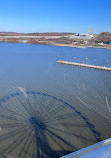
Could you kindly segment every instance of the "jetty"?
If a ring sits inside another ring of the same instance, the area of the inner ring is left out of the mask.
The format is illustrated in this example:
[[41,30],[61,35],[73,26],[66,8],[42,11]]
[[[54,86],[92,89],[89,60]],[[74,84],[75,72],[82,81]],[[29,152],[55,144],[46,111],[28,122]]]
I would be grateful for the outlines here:
[[72,62],[64,61],[57,61],[57,63],[64,64],[73,65],[74,66],[78,66],[90,68],[96,69],[105,70],[111,71],[111,68],[103,66],[98,66],[85,64]]

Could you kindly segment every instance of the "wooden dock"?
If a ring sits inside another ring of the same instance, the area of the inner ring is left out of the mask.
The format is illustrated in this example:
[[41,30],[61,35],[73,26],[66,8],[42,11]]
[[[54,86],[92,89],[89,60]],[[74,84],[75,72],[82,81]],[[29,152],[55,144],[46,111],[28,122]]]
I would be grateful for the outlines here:
[[72,62],[64,61],[57,61],[57,63],[66,64],[76,66],[86,67],[95,69],[106,70],[111,71],[111,68],[108,67],[98,66],[85,64]]

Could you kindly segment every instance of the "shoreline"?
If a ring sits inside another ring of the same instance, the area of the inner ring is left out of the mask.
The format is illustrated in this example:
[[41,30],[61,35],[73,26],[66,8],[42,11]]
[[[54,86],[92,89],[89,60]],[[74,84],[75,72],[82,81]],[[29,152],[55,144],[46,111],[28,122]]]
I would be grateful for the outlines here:
[[82,49],[87,48],[98,48],[111,49],[111,46],[106,46],[92,45],[77,45],[67,44],[55,43],[51,42],[47,43],[48,42],[41,42],[35,43],[31,42],[33,43],[28,42],[24,42],[23,40],[23,42],[9,41],[5,41],[1,42],[0,40],[0,43],[21,43],[26,44],[24,43],[29,44],[34,44],[38,45],[36,44],[45,45],[59,46],[65,47],[78,48],[84,48]]
[[111,49],[111,45],[110,47],[108,46],[104,47],[106,46],[101,46],[97,45],[99,46],[95,45],[76,45],[66,44],[62,44],[56,43],[58,44],[49,44],[52,45],[61,46],[66,47],[79,48],[100,48]]

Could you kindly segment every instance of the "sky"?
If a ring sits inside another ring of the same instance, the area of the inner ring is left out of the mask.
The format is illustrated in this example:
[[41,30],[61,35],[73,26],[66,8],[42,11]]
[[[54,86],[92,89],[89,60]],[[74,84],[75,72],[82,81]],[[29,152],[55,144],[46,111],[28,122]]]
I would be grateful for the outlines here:
[[0,31],[17,32],[63,32],[84,33],[88,33],[92,32],[94,33],[98,33],[106,31],[111,32],[111,0],[0,0]]

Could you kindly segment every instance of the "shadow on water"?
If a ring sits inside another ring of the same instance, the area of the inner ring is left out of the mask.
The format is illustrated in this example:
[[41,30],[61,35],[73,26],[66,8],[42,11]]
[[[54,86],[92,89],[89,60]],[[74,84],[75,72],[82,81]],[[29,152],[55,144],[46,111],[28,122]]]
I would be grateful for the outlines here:
[[39,92],[27,91],[25,96],[21,91],[4,97],[0,101],[0,154],[4,158],[9,158],[7,157],[14,158],[54,158],[62,156],[75,151],[81,148],[81,142],[87,142],[92,143],[101,141],[101,136],[99,132],[97,132],[93,124],[89,122],[87,118],[73,106],[70,105],[62,100],[48,94],[43,93]]

